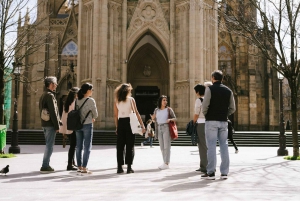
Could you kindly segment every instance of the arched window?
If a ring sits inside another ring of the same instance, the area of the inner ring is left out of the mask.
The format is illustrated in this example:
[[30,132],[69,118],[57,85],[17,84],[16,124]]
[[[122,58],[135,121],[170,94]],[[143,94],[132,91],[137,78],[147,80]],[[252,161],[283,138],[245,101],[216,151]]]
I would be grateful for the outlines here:
[[62,63],[61,61],[62,66],[71,66],[69,65],[73,64],[73,66],[77,66],[77,60],[78,48],[76,43],[72,41],[69,41],[65,46],[62,51]]
[[219,59],[219,69],[226,72],[226,74],[230,75],[232,74],[231,59],[232,61],[230,49],[229,51],[226,46],[223,45],[219,47],[219,53],[218,51]]

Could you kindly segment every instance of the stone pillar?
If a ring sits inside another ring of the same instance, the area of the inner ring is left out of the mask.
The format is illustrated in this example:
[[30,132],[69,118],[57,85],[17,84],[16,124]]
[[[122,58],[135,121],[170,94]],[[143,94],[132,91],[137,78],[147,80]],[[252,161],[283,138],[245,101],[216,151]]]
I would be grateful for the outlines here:
[[189,111],[191,118],[194,113],[193,111],[194,111],[195,93],[193,92],[194,90],[193,88],[195,84],[195,80],[196,74],[195,76],[196,68],[195,64],[196,64],[195,60],[196,60],[195,54],[196,48],[195,50],[196,44],[195,45],[196,40],[196,36],[195,33],[196,29],[195,22],[195,0],[190,0],[189,11],[189,56],[188,54],[189,61],[189,90],[188,94],[189,100]]
[[212,18],[213,20],[211,22],[213,27],[212,28],[213,33],[212,50],[212,66],[216,69],[218,69],[218,7],[217,2],[214,2],[212,14],[213,15]]
[[122,72],[122,78],[121,82],[127,82],[127,62],[128,64],[127,57],[127,53],[126,51],[127,47],[126,42],[127,44],[127,0],[123,0],[122,7],[122,41],[121,39],[122,43],[121,49],[122,48],[121,52],[121,56],[122,62],[121,60],[122,65],[122,69],[121,74]]
[[97,106],[99,113],[98,121],[100,121],[100,128],[104,128],[105,126],[106,113],[104,112],[106,107],[106,92],[107,70],[108,66],[107,61],[107,48],[108,42],[107,44],[108,23],[108,0],[103,0],[99,3],[101,3],[100,10],[100,17],[99,21],[95,22],[94,22],[96,26],[101,26],[99,27],[100,33],[100,39],[101,43],[100,47],[98,51],[100,51],[100,60],[99,64],[101,64],[96,68],[98,69],[97,76],[98,74],[97,83],[97,95],[98,93],[97,100]]
[[[98,111],[100,110],[99,114],[103,114],[103,112],[105,116],[105,110],[101,110],[100,107],[102,107],[103,103],[105,104],[105,102],[102,102],[101,98],[102,98],[104,93],[103,92],[99,86],[98,79],[100,75],[99,74],[98,67],[99,69],[99,64],[101,61],[99,51],[100,47],[101,47],[99,39],[100,39],[100,33],[101,29],[98,22],[101,18],[100,13],[100,2],[98,1],[94,1],[93,10],[91,18],[93,22],[91,31],[93,32],[92,36],[92,40],[91,44],[92,46],[90,54],[91,61],[91,65],[89,73],[88,73],[92,83],[94,87],[94,92],[93,96],[96,102],[96,104]],[[102,119],[102,117],[98,117],[93,125],[97,128],[99,128],[100,123]]]
[[169,67],[170,79],[169,77],[170,83],[170,87],[169,91],[170,95],[171,105],[169,106],[174,107],[175,105],[175,100],[174,102],[175,96],[175,62],[175,40],[174,42],[175,34],[175,5],[174,0],[170,0],[170,48],[169,63]]

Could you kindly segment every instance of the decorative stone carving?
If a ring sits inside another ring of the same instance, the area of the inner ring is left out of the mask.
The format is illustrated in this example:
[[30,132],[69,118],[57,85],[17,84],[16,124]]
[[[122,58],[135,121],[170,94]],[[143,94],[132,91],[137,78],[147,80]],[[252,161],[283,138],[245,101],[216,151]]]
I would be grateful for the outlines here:
[[155,17],[156,13],[156,11],[149,5],[147,5],[146,8],[145,7],[142,11],[142,16],[143,16],[145,20],[151,20]]
[[149,77],[151,74],[151,67],[149,66],[145,66],[144,69],[143,73],[145,77]]

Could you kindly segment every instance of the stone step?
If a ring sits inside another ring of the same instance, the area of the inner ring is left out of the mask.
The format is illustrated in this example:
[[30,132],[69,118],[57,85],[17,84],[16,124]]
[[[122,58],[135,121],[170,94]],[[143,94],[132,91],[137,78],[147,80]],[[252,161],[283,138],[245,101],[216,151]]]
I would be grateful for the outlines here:
[[[238,147],[239,146],[256,146],[261,147],[265,146],[270,147],[279,147],[279,137],[278,139],[279,132],[255,132],[251,131],[247,132],[243,131],[237,131],[234,135],[234,139]],[[35,130],[23,129],[19,131],[19,136],[18,140],[20,145],[41,145],[45,144],[44,140],[44,136],[42,130]],[[115,145],[117,138],[114,131],[108,130],[95,130],[93,137],[93,145]],[[179,131],[179,138],[171,143],[174,146],[192,146],[190,136],[186,135],[185,131]],[[286,132],[286,143],[287,147],[292,147],[292,136],[291,132]],[[62,134],[57,134],[55,142],[56,145],[62,145]],[[136,135],[136,145],[141,145],[139,144],[146,139],[140,135]],[[7,130],[7,145],[9,146],[11,142],[11,130]],[[153,144],[158,146],[158,141],[154,141]],[[300,135],[298,133],[298,139],[300,139]],[[228,146],[232,146],[230,141]]]

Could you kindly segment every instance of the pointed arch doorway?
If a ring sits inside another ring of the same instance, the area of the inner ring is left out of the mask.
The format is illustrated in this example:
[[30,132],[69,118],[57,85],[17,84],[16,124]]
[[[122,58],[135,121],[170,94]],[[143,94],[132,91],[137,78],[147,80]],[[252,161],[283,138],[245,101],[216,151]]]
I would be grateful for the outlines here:
[[157,105],[157,101],[160,95],[169,95],[169,65],[167,55],[159,43],[151,34],[147,33],[142,37],[132,49],[129,56],[127,77],[128,81],[132,85],[133,89],[133,93],[132,94],[136,101],[138,110],[142,117],[144,121],[147,121]]

